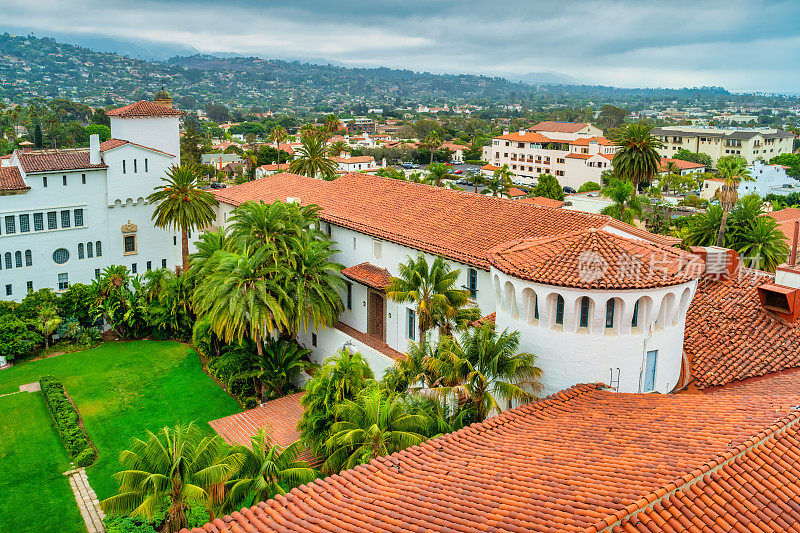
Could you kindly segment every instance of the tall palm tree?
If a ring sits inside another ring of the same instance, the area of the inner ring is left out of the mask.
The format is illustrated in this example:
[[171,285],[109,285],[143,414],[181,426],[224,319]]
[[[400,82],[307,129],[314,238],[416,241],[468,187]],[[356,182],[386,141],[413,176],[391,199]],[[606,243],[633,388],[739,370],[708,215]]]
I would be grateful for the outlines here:
[[236,446],[235,451],[242,456],[242,464],[232,480],[228,482],[229,487],[224,512],[230,512],[254,505],[260,501],[265,501],[284,494],[293,488],[310,482],[318,477],[317,471],[309,467],[308,462],[296,459],[304,447],[299,440],[285,448],[273,443],[267,434],[267,428],[262,428],[251,440],[250,446]]
[[738,186],[741,181],[751,181],[753,180],[747,167],[747,163],[745,159],[738,156],[726,156],[719,158],[717,164],[718,171],[723,180],[723,184],[718,193],[721,207],[723,212],[718,232],[716,246],[722,247],[724,242],[725,228],[730,211],[734,209],[738,200]]
[[204,436],[194,424],[162,428],[158,434],[148,431],[145,439],[134,439],[132,446],[120,453],[119,460],[125,470],[113,475],[120,483],[119,493],[100,502],[100,507],[106,514],[128,514],[150,520],[155,518],[165,499],[170,503],[166,523],[168,532],[174,533],[188,526],[186,512],[190,501],[199,502],[210,508],[221,501],[221,494],[225,483],[242,464],[242,458],[239,453],[227,453],[226,445],[219,436]]
[[333,179],[336,174],[336,164],[328,158],[325,138],[321,135],[309,133],[305,133],[302,137],[302,145],[296,150],[297,156],[290,165],[289,171],[293,173],[303,175],[314,178],[320,177],[326,179]]
[[602,209],[601,213],[629,224],[633,224],[636,218],[641,218],[643,213],[643,207],[648,202],[646,198],[634,195],[634,185],[630,182],[612,178],[609,186],[602,190],[601,194],[614,202],[613,204]]
[[196,244],[196,252],[190,256],[190,264],[189,273],[193,278],[198,279],[213,272],[217,251],[233,251],[236,249],[232,237],[229,235],[228,226],[223,226],[214,231],[206,231],[201,234]]
[[178,166],[173,165],[167,172],[167,177],[161,179],[165,184],[156,187],[154,192],[148,196],[148,202],[156,205],[151,218],[158,228],[180,228],[182,248],[182,271],[187,271],[189,267],[189,253],[188,232],[193,229],[200,229],[210,225],[216,220],[214,208],[219,204],[213,194],[199,188],[200,174],[196,165],[192,164],[188,165],[184,164]]
[[420,144],[422,146],[430,150],[430,163],[432,166],[433,162],[434,154],[439,147],[443,144],[439,135],[436,131],[431,131],[428,135]]
[[273,247],[274,261],[277,265],[279,258],[288,259],[287,263],[294,267],[294,254],[291,239],[299,237],[308,228],[316,225],[319,207],[315,205],[303,206],[293,203],[286,203],[278,201],[269,204],[262,201],[255,202],[249,201],[238,206],[229,219],[232,234],[236,240],[256,246],[269,245]]
[[287,133],[284,127],[279,125],[272,128],[269,135],[269,140],[275,142],[275,146],[277,151],[277,155],[278,171],[280,171],[280,159],[281,155],[280,144],[287,138]]
[[338,117],[333,114],[329,114],[326,118],[323,124],[323,129],[326,139],[330,138],[333,135],[342,128],[341,123]]
[[404,400],[397,396],[387,397],[378,386],[371,386],[364,390],[356,400],[345,400],[336,407],[338,421],[331,427],[331,435],[326,444],[331,452],[323,467],[325,471],[332,473],[368,462],[373,459],[399,451],[422,442],[426,437],[420,432],[425,428],[426,419],[425,415],[410,413],[411,408]]
[[789,248],[787,244],[785,235],[781,232],[775,219],[769,216],[758,216],[744,228],[734,232],[735,249],[742,255],[745,265],[750,268],[772,272],[776,271],[777,265],[784,261],[789,255]]
[[685,244],[692,246],[714,246],[717,241],[717,237],[720,225],[723,215],[722,208],[718,205],[711,205],[706,211],[694,215],[692,223],[686,227]]
[[657,150],[663,146],[662,142],[650,134],[654,126],[644,123],[635,123],[626,125],[614,134],[611,140],[621,148],[615,153],[612,162],[614,172],[616,176],[624,181],[630,181],[634,186],[632,196],[636,195],[639,183],[644,182],[650,182],[655,177],[659,170],[661,160]]
[[397,302],[415,302],[418,320],[419,341],[425,340],[427,332],[432,328],[440,324],[442,319],[455,316],[458,310],[467,306],[469,299],[469,292],[456,286],[460,274],[460,270],[453,270],[443,258],[438,255],[430,265],[423,253],[415,259],[408,257],[406,262],[399,265],[400,277],[393,277],[386,291],[388,297]]

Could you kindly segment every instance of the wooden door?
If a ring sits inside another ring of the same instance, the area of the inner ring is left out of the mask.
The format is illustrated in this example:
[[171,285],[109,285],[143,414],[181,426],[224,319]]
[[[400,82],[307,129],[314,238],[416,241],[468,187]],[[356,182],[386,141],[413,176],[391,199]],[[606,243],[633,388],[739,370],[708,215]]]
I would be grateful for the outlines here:
[[367,333],[385,342],[385,301],[384,296],[377,292],[369,291],[368,318],[368,329]]

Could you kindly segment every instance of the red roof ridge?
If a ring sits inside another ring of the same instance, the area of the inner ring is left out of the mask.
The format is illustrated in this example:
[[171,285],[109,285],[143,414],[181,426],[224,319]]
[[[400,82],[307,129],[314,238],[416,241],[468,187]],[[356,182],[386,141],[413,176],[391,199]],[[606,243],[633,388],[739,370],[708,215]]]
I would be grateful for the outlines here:
[[106,111],[106,116],[119,117],[137,117],[160,116],[178,116],[184,114],[180,110],[150,101],[146,100],[142,100],[122,107]]
[[104,152],[115,149],[128,144],[173,157],[176,157],[175,154],[171,154],[164,151],[140,144],[131,141],[115,138],[110,138],[109,140],[105,141],[100,144],[100,150]]
[[370,287],[380,290],[385,289],[391,281],[392,277],[388,270],[385,268],[377,266],[366,261],[356,265],[342,269],[340,272],[346,277]]
[[676,492],[696,484],[706,476],[744,456],[747,452],[762,445],[775,435],[784,433],[800,421],[800,412],[794,412],[785,416],[740,444],[719,454],[719,455],[675,480],[643,496],[636,501],[598,521],[594,524],[583,530],[583,533],[596,533],[609,531],[623,521],[653,506]]

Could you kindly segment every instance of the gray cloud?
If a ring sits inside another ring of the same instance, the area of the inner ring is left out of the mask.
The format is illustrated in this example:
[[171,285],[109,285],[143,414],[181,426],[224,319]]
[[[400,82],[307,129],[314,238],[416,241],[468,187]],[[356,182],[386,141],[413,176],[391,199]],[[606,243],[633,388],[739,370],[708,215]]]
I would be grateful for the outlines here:
[[125,41],[145,41],[206,52],[229,52],[267,57],[321,57],[352,66],[386,66],[433,72],[467,72],[494,75],[511,75],[542,71],[559,72],[587,82],[622,86],[673,87],[720,84],[730,89],[800,92],[800,1],[697,0],[693,1],[577,0],[557,2],[528,0],[439,2],[418,0],[358,2],[354,1],[256,1],[232,0],[224,3],[199,0],[125,2],[114,0],[71,2],[60,0],[4,0],[4,25],[10,30],[90,38],[105,37]]

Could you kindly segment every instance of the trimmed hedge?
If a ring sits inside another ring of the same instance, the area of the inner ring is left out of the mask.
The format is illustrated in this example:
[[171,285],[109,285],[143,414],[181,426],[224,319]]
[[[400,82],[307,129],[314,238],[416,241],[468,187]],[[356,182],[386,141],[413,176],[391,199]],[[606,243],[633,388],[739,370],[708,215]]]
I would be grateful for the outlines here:
[[39,381],[46,404],[55,422],[64,445],[75,465],[79,467],[89,466],[95,461],[96,453],[79,421],[79,415],[73,404],[67,396],[63,385],[54,376],[43,376]]

